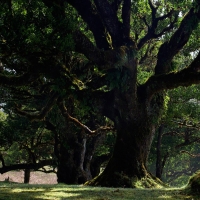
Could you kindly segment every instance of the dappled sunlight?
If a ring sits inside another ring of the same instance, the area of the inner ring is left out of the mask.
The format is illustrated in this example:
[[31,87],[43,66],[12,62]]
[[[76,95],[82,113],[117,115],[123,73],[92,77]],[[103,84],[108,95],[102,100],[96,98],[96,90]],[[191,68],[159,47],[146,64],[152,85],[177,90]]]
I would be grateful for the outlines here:
[[179,188],[145,189],[116,188],[94,187],[85,186],[81,185],[66,185],[62,184],[50,185],[40,185],[18,184],[2,183],[0,186],[0,199],[17,199],[21,200],[34,199],[48,200],[52,199],[57,200],[63,200],[67,199],[74,200],[154,200],[159,199],[157,200],[165,199],[169,200],[188,199],[193,199],[195,200],[200,198],[194,198],[185,194],[184,190]]
[[61,192],[46,192],[40,195],[36,196],[37,198],[52,199],[52,198],[55,199],[59,199],[68,198],[70,197],[75,199],[79,197],[81,195],[79,194],[67,192],[62,191],[64,192],[59,191]]

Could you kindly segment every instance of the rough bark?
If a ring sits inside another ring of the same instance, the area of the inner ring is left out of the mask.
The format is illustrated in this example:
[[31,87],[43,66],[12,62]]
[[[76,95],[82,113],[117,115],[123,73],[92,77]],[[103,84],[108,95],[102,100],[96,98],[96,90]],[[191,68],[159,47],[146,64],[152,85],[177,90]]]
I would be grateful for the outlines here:
[[[62,136],[61,138],[59,152],[58,162],[57,173],[57,177],[58,183],[74,184],[78,184],[83,183],[88,180],[88,179],[84,170],[83,169],[83,163],[85,152],[86,138],[80,135],[79,138],[74,134],[68,131],[64,137]],[[69,126],[68,129],[69,130]]]
[[[155,111],[155,104],[151,102],[146,101],[141,97],[134,101],[134,107],[133,104],[128,104],[125,99],[119,98],[120,94],[116,92],[114,95],[113,105],[111,109],[109,104],[106,110],[108,110],[109,117],[114,120],[117,131],[117,137],[115,145],[113,154],[104,172],[97,177],[85,184],[98,186],[117,187],[137,187],[138,181],[143,181],[139,183],[145,187],[155,187],[161,185],[161,181],[153,177],[147,170],[146,165],[152,141],[154,136],[155,124],[158,120],[163,104],[163,99],[156,98],[158,103],[160,100],[160,105],[157,105],[158,109],[158,112],[153,113],[153,109]],[[128,99],[130,94],[125,95]],[[109,97],[109,101],[111,100]]]
[[[152,135],[150,134],[144,138],[144,130],[137,130],[137,126],[133,126],[128,129],[123,126],[118,135],[114,149],[114,152],[106,168],[101,175],[91,181],[90,181],[85,184],[90,185],[101,186],[112,187],[137,187],[137,181],[146,178],[147,182],[141,183],[143,186],[148,187],[156,186],[156,184],[160,184],[161,182],[157,180],[153,181],[152,175],[147,171],[146,164],[151,143],[152,139]],[[140,129],[145,125],[141,123]],[[132,134],[136,132],[138,134]]]

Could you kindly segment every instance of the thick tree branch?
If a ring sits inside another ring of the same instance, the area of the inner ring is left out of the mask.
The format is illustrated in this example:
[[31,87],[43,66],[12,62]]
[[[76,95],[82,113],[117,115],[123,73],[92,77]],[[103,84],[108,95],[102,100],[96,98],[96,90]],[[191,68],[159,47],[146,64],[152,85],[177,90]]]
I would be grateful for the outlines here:
[[106,69],[115,68],[123,66],[130,68],[130,66],[129,65],[125,65],[127,64],[130,57],[135,54],[135,47],[133,46],[130,47],[122,46],[118,48],[112,50],[108,50],[106,51],[98,49],[84,34],[79,31],[76,31],[74,35],[75,47],[76,51],[80,53],[82,53],[91,61],[92,61],[98,65],[100,69]]
[[64,0],[67,2],[71,4],[78,12],[81,16],[83,20],[87,23],[94,36],[96,43],[97,47],[101,49],[109,49],[110,47],[106,37],[105,27],[101,19],[97,13],[95,7],[91,2],[90,0]]
[[155,48],[155,45],[152,45],[150,40],[147,45],[147,48],[145,53],[141,58],[139,61],[139,64],[142,65],[144,63],[147,58],[149,58],[149,55],[150,57],[152,53]]
[[146,91],[146,96],[149,98],[151,98],[153,94],[154,94],[161,91],[175,88],[181,86],[189,86],[193,84],[199,84],[200,82],[200,52],[198,55],[191,64],[190,66],[178,72],[172,72],[167,74],[155,75],[149,78],[145,84],[141,86],[140,90],[141,89],[144,91]]
[[19,114],[26,117],[32,121],[39,121],[44,120],[45,117],[48,113],[53,107],[56,102],[57,98],[58,98],[58,94],[56,93],[54,93],[45,106],[45,107],[42,108],[40,112],[36,112],[32,113],[24,111],[17,107],[15,108],[18,114]]
[[38,170],[38,169],[48,165],[56,165],[58,164],[54,161],[56,160],[42,160],[44,161],[40,161],[37,163],[33,163],[23,164],[25,163],[21,164],[17,164],[6,166],[2,166],[4,167],[0,168],[0,173],[2,174],[13,170],[26,169],[31,169]]
[[[192,32],[197,26],[200,20],[200,10],[199,8],[197,13],[193,7],[184,18],[181,23],[179,28],[178,29],[173,35],[170,40],[171,41],[166,42],[160,47],[157,59],[157,64],[155,68],[155,74],[160,74],[167,73],[170,71],[171,67],[171,62],[173,58],[183,47],[188,41]],[[200,6],[200,3],[198,3],[198,6]]]
[[99,129],[93,130],[92,130],[87,126],[83,124],[77,119],[71,116],[68,112],[66,107],[65,106],[64,101],[59,101],[58,104],[58,106],[63,116],[68,120],[72,122],[79,127],[84,131],[90,135],[96,135],[100,133],[102,133],[102,131],[107,131],[114,130],[114,128],[112,127],[103,126],[98,128]]
[[131,6],[131,0],[124,0],[124,2],[122,10],[123,27],[123,38],[126,39],[124,40],[129,39],[130,35],[130,22]]
[[43,0],[44,4],[48,7],[52,7],[56,4],[57,6],[61,6],[61,5],[64,1],[70,4],[76,9],[78,13],[82,18],[88,25],[94,36],[97,47],[101,49],[109,49],[110,46],[107,40],[106,35],[105,28],[99,16],[96,11],[95,7],[91,2],[90,0],[67,0],[61,1],[61,2],[60,4],[56,3],[59,1],[55,0],[50,1],[48,0]]
[[111,4],[112,7],[115,12],[117,13],[118,10],[120,5],[121,4],[123,0],[114,0]]
[[116,47],[121,46],[122,38],[120,28],[120,23],[118,19],[116,14],[112,8],[112,7],[108,1],[106,0],[94,0],[95,3],[99,14],[100,15],[102,20],[106,27],[106,28],[110,34],[112,39],[112,43],[113,47]]

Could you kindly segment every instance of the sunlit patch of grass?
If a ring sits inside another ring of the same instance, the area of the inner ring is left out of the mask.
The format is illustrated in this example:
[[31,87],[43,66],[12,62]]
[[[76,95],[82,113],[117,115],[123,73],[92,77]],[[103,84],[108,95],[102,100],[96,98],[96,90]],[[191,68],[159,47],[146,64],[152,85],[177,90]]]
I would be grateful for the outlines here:
[[93,187],[78,185],[66,185],[62,184],[48,185],[38,185],[1,183],[0,186],[0,200],[31,200],[35,199],[42,200],[75,200],[156,200],[167,199],[165,200],[191,199],[200,199],[200,197],[195,197],[189,196],[185,194],[183,189],[178,188],[156,189],[138,189],[116,188]]

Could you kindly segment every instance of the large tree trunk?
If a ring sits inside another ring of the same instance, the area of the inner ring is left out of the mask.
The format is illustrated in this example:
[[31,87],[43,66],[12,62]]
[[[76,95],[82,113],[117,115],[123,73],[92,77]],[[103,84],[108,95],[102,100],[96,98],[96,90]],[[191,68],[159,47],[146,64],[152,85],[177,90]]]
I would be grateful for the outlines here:
[[[113,154],[104,172],[92,180],[87,182],[86,185],[90,185],[112,187],[135,187],[139,186],[150,187],[156,187],[161,185],[163,183],[161,181],[149,173],[146,166],[152,142],[155,132],[155,125],[160,115],[160,108],[162,107],[163,97],[162,95],[156,97],[150,101],[141,101],[141,99],[130,102],[130,104],[126,104],[123,98],[119,98],[121,95],[115,96],[115,100],[111,103],[115,106],[115,110],[112,117],[112,113],[109,109],[107,113],[111,113],[109,117],[113,119],[117,130],[117,137],[115,146]],[[156,103],[154,102],[160,103],[155,109],[155,104],[151,103]],[[154,108],[150,107],[154,105]],[[128,99],[130,97],[127,95]]]
[[127,129],[127,126],[123,126],[124,128],[118,131],[118,135],[115,146],[113,155],[110,160],[106,168],[102,174],[87,184],[111,187],[136,187],[137,181],[145,178],[149,179],[149,182],[144,183],[146,187],[150,187],[156,184],[156,181],[152,181],[152,176],[148,172],[146,168],[146,163],[148,156],[151,144],[153,133],[148,135],[144,137],[145,127],[145,123],[143,128],[141,125],[137,133],[138,134],[132,134],[136,131],[133,129],[138,129],[138,126],[135,127],[132,123],[131,128]]

